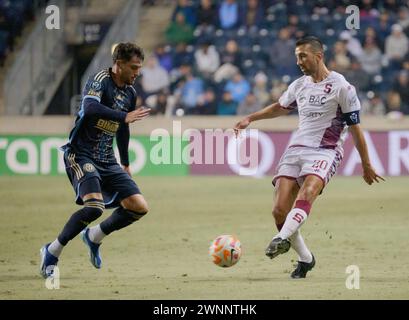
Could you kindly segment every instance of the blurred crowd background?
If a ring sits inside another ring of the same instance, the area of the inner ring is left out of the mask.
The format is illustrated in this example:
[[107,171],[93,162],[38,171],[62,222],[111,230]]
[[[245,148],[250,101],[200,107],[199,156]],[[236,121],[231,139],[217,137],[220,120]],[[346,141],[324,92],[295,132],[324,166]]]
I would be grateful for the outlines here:
[[[341,73],[358,89],[364,114],[381,115],[396,118],[409,114],[409,0],[314,1],[298,0],[291,1],[267,0],[143,0],[144,6],[155,6],[158,2],[173,6],[171,15],[163,38],[158,40],[153,53],[148,54],[141,76],[135,84],[142,98],[139,103],[151,106],[156,114],[175,115],[241,115],[256,111],[277,100],[290,83],[301,75],[296,63],[294,52],[296,40],[307,35],[319,36],[325,46],[325,60],[330,69]],[[6,58],[14,49],[15,40],[20,36],[25,24],[35,19],[35,12],[46,5],[49,1],[17,0],[0,0],[0,68],[4,63]],[[352,4],[359,6],[359,30],[346,30],[346,7]],[[150,27],[146,21],[138,27],[143,31]]]
[[[359,91],[364,114],[385,115],[395,118],[409,113],[409,14],[408,1],[391,0],[383,1],[366,0],[360,1],[322,1],[224,0],[217,1],[207,0],[178,0],[166,30],[166,43],[158,43],[153,55],[148,57],[140,83],[145,101],[159,113],[232,115],[253,112],[278,99],[289,83],[301,75],[296,63],[294,52],[296,40],[309,34],[319,37],[325,45],[325,59],[329,68],[343,74]],[[346,30],[346,7],[352,3],[359,7],[360,30]],[[152,0],[145,3],[155,5]]]

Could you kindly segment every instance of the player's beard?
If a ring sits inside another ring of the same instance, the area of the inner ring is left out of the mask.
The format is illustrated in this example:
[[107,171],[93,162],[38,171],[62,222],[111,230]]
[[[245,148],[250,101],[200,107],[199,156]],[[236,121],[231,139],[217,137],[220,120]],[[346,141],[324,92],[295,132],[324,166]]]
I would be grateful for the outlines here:
[[127,77],[125,81],[124,82],[128,85],[133,85],[134,83],[134,81],[132,77]]
[[302,70],[300,66],[300,69],[303,74],[307,76],[311,76],[314,72],[309,68],[305,68],[305,66]]

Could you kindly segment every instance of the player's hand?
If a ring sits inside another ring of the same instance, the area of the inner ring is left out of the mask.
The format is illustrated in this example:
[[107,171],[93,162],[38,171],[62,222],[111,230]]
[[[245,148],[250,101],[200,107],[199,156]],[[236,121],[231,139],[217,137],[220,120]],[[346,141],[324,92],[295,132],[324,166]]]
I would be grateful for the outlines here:
[[136,121],[139,121],[145,118],[150,114],[151,108],[142,107],[128,113],[125,119],[125,123],[132,123]]
[[380,182],[379,180],[385,181],[385,179],[377,174],[371,165],[364,165],[363,168],[363,178],[367,184],[371,185],[372,184],[375,182],[379,183]]
[[128,176],[132,176],[129,166],[122,166],[125,172],[126,172],[130,175]]
[[248,127],[250,123],[250,120],[247,118],[245,118],[243,119],[235,125],[234,130],[234,132],[236,136],[236,139],[240,131]]

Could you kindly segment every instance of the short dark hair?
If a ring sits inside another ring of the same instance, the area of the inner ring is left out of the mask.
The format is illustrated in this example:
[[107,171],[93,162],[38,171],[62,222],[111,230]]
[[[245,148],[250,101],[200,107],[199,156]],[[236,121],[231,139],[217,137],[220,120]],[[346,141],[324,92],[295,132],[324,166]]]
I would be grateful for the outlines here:
[[126,43],[119,43],[115,48],[112,56],[114,64],[117,60],[123,60],[127,62],[131,60],[133,56],[137,56],[140,60],[144,61],[144,53],[142,48],[133,43],[128,42]]
[[323,44],[319,38],[312,36],[308,36],[300,39],[296,41],[296,47],[307,44],[310,44],[314,51],[317,51],[324,52]]

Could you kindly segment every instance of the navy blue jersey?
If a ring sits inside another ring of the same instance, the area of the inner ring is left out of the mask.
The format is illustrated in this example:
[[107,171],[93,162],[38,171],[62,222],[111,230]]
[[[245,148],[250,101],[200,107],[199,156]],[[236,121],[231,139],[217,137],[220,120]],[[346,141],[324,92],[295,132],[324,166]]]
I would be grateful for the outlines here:
[[104,163],[117,163],[113,149],[113,140],[116,135],[121,158],[121,164],[128,165],[128,158],[129,128],[125,121],[126,113],[135,110],[137,94],[134,88],[127,85],[121,88],[116,85],[113,80],[111,74],[111,69],[106,69],[89,78],[82,93],[81,106],[75,121],[75,125],[69,136],[69,143],[62,148],[65,150],[69,150],[78,154],[82,154],[96,161]]

